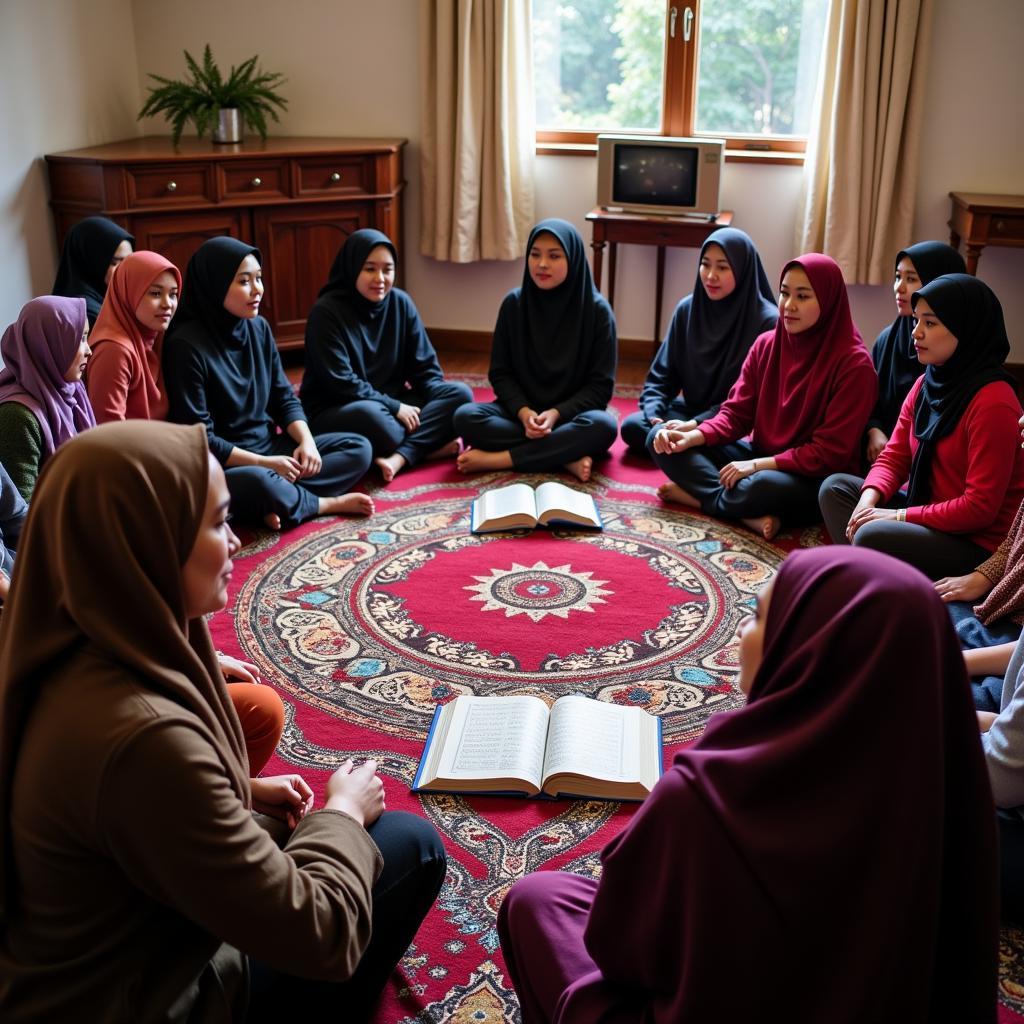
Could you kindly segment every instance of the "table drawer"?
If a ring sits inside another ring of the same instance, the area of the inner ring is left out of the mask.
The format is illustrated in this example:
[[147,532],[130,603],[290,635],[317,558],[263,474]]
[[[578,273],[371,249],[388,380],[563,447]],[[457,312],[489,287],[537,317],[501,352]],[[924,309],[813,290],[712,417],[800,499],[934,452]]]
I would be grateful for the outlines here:
[[132,207],[168,205],[179,205],[187,203],[215,201],[212,166],[207,164],[186,164],[176,163],[172,165],[145,165],[125,167],[128,205]]
[[1024,241],[1024,214],[1016,215],[992,214],[989,229],[989,237],[991,241]]
[[285,163],[233,163],[220,165],[222,199],[226,200],[275,198],[288,197],[288,181]]
[[374,161],[372,156],[359,156],[347,158],[341,157],[297,160],[297,194],[301,196],[363,193],[371,195],[374,191]]

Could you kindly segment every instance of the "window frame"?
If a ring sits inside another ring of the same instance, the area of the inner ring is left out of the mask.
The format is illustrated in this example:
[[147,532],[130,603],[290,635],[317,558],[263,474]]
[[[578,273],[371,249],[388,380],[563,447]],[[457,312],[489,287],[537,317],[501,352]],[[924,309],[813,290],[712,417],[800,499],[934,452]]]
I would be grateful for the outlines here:
[[[665,0],[665,56],[662,93],[663,106],[661,131],[648,133],[653,135],[707,138],[720,137],[726,140],[726,161],[780,164],[803,164],[807,147],[807,138],[697,132],[694,127],[701,11],[704,0]],[[591,156],[596,153],[598,131],[576,130],[536,130],[536,152],[540,155],[560,155]],[[687,7],[693,11],[693,28],[689,42],[683,38],[682,23]],[[671,31],[673,10],[676,10],[676,32]]]

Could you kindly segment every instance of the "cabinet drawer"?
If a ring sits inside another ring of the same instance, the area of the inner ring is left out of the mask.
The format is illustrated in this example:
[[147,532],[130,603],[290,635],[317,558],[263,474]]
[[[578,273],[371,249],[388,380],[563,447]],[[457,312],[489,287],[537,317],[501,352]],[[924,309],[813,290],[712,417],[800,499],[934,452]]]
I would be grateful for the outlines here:
[[1024,215],[1002,214],[993,214],[990,223],[989,235],[991,240],[1020,241],[1024,240]]
[[129,166],[125,168],[128,205],[134,207],[160,205],[177,205],[196,202],[213,202],[215,198],[213,184],[212,166],[204,164],[186,164],[176,163],[172,165],[153,165]]
[[286,167],[284,163],[244,163],[232,162],[219,165],[222,186],[221,191],[222,198],[227,200],[273,198],[287,197],[288,193]]
[[359,193],[370,194],[374,193],[373,156],[356,156],[297,160],[297,192],[298,196],[319,195],[338,195]]

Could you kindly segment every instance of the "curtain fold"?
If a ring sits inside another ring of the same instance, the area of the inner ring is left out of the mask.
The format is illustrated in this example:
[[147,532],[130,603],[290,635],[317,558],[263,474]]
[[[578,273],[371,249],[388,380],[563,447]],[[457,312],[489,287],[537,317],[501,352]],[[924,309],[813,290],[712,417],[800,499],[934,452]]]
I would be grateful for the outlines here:
[[823,251],[837,260],[848,283],[880,284],[891,280],[893,255],[911,242],[922,125],[927,57],[933,0],[831,0],[821,76],[820,107],[809,141],[796,235],[796,252]]
[[421,253],[435,259],[463,263],[486,259],[521,259],[534,219],[533,171],[535,140],[530,4],[525,0],[421,0]]

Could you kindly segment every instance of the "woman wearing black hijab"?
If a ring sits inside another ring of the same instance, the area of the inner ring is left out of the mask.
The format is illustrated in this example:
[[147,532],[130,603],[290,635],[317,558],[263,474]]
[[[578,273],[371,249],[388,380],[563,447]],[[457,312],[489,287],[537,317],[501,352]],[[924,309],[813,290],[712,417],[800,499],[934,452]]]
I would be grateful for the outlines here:
[[263,523],[275,530],[290,527],[319,515],[370,514],[374,503],[366,494],[348,492],[367,470],[371,457],[369,441],[354,434],[330,433],[314,437],[283,370],[273,334],[267,321],[258,315],[263,289],[259,250],[233,238],[221,237],[207,240],[191,258],[187,270],[188,285],[164,347],[164,374],[170,402],[170,419],[182,423],[202,423],[206,428],[211,452],[225,468],[233,514],[241,521]]
[[1003,367],[1010,348],[998,299],[984,282],[963,273],[940,276],[911,297],[916,323],[912,337],[920,363],[926,368],[907,396],[889,442],[864,479],[839,473],[825,480],[819,494],[821,510],[833,541],[874,548],[911,563],[933,579],[967,574],[998,547],[1011,528],[1024,494],[1024,453],[1017,443],[1017,423],[1022,411],[1010,377]]
[[679,301],[666,335],[650,367],[639,401],[640,411],[624,419],[620,434],[632,452],[647,457],[646,443],[652,427],[676,420],[697,424],[714,415],[736,381],[745,358],[757,336],[775,327],[778,316],[776,299],[753,241],[741,230],[723,227],[710,235],[700,250],[697,280],[692,294]]
[[894,291],[898,315],[891,325],[878,334],[871,353],[879,380],[878,401],[867,426],[866,461],[868,465],[874,463],[893,431],[904,400],[925,367],[918,360],[913,340],[914,319],[911,303],[912,295],[939,276],[965,272],[965,264],[960,254],[945,243],[925,240],[897,253],[895,264]]
[[508,469],[531,473],[564,468],[585,482],[590,478],[593,458],[605,454],[617,437],[616,420],[606,409],[613,392],[617,355],[615,319],[609,303],[594,287],[581,236],[571,224],[561,219],[546,219],[535,226],[530,235],[522,286],[510,292],[502,303],[494,333],[489,378],[496,395],[496,402],[465,405],[455,415],[455,429],[472,448],[459,456],[458,465],[463,472]]
[[68,297],[80,297],[86,299],[89,327],[93,326],[103,302],[110,277],[117,265],[133,252],[134,237],[114,222],[104,217],[94,216],[79,221],[70,228],[65,238],[60,262],[51,294]]
[[300,396],[314,432],[353,431],[370,439],[375,462],[387,483],[403,468],[429,457],[453,455],[459,450],[452,421],[456,408],[472,400],[471,390],[463,383],[445,381],[438,359],[409,294],[393,286],[398,252],[388,237],[377,230],[363,229],[350,234],[337,256],[328,279],[308,317],[305,338],[305,367]]

